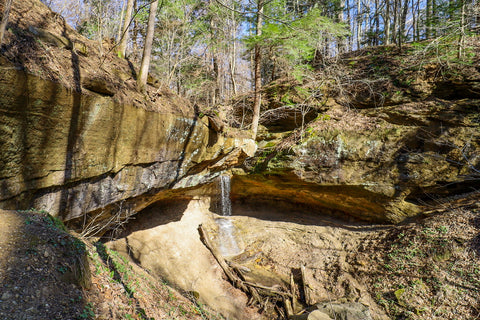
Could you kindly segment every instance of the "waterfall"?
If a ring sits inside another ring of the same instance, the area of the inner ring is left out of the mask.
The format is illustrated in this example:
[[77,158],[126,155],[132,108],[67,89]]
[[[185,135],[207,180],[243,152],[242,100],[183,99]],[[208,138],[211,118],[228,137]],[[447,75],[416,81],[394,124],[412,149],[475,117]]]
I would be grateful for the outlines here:
[[[224,256],[232,256],[240,254],[242,251],[239,247],[237,243],[234,235],[235,227],[231,220],[227,218],[217,218],[216,222],[219,228],[219,232],[218,236],[219,246],[220,253]],[[222,216],[226,217],[230,217],[232,214],[232,207],[230,198],[231,184],[231,180],[230,176],[226,175],[220,175],[220,198],[221,212]]]
[[231,216],[232,211],[231,206],[230,194],[231,188],[231,180],[230,176],[226,175],[221,175],[220,178],[221,200],[221,212],[223,216]]

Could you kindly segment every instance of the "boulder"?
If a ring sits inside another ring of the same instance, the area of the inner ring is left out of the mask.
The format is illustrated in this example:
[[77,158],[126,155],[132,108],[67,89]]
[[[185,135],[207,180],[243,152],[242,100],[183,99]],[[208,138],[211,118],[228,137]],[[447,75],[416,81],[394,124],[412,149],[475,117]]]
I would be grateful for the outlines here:
[[318,310],[314,310],[314,311],[300,315],[295,315],[290,317],[291,320],[332,320],[332,318],[328,315]]
[[333,303],[327,302],[325,303],[321,303],[316,305],[318,310],[326,314],[333,319],[342,320],[372,320],[368,307],[362,304],[350,302],[351,303]]

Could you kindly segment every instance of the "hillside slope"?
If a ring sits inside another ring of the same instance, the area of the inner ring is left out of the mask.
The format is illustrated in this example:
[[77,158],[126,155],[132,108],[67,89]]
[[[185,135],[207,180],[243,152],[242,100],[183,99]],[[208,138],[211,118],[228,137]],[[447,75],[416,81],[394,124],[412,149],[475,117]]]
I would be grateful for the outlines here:
[[145,319],[221,319],[220,316],[198,303],[192,294],[189,301],[177,291],[143,269],[131,263],[114,251],[107,249],[100,243],[93,244],[69,234],[61,222],[44,212],[30,211],[8,211],[0,210],[0,225],[3,235],[0,239],[0,318],[9,320],[26,319]]

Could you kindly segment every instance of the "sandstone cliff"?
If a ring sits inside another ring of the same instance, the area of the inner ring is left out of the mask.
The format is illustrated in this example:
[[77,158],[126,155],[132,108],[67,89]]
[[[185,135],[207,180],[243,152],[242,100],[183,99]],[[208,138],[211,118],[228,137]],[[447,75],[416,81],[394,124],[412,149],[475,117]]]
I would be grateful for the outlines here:
[[79,35],[68,26],[63,18],[52,12],[38,0],[14,1],[7,32],[0,58],[0,186],[0,207],[8,209],[44,209],[67,220],[79,218],[89,213],[98,212],[110,205],[109,213],[121,211],[127,215],[148,205],[149,201],[144,199],[140,204],[131,199],[146,193],[154,194],[167,188],[191,186],[206,181],[230,164],[238,163],[255,148],[253,142],[240,139],[227,139],[211,125],[208,117],[201,117],[188,102],[176,96],[167,89],[150,85],[146,96],[136,90],[135,71],[128,61],[117,58],[104,47],[101,53],[97,44]]
[[[477,56],[462,62],[410,47],[399,53],[394,47],[382,47],[353,53],[339,61],[324,66],[317,72],[316,79],[300,83],[278,81],[265,89],[264,98],[267,108],[277,108],[288,102],[296,111],[266,122],[256,157],[246,168],[251,175],[237,177],[232,190],[235,203],[240,207],[247,197],[265,203],[294,202],[309,212],[333,214],[342,217],[354,217],[365,221],[398,222],[419,214],[425,205],[434,200],[475,191],[478,185],[480,161],[480,76]],[[309,95],[311,110],[301,109],[306,91]],[[302,127],[302,114],[308,119],[316,111],[318,117]]]

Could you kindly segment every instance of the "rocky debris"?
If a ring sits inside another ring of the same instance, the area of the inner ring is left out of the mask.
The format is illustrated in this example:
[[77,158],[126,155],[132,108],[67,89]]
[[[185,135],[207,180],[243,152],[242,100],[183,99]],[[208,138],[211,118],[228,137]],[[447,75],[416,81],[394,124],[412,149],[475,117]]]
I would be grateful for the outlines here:
[[371,318],[368,307],[359,303],[348,303],[328,302],[320,303],[315,306],[316,309],[312,310],[301,315],[296,315],[291,317],[290,319],[295,320],[363,320],[372,320],[372,316]]
[[368,307],[362,304],[358,303],[332,303],[329,302],[325,303],[321,303],[316,305],[319,311],[327,315],[333,319],[342,320],[372,320]]
[[296,320],[332,320],[332,318],[327,314],[319,310],[316,310],[300,315],[298,315],[293,316],[289,319]]

